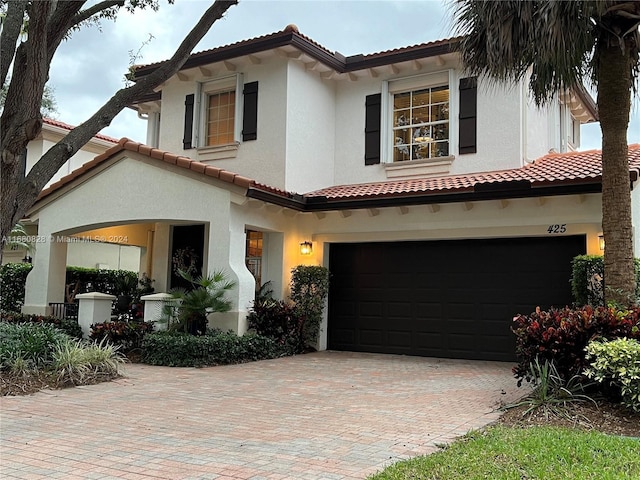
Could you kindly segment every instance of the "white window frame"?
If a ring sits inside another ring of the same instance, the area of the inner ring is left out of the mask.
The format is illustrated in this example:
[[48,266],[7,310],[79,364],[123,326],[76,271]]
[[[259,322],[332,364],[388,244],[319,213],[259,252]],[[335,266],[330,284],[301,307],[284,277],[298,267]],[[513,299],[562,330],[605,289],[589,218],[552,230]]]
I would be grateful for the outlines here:
[[194,124],[194,137],[193,141],[196,148],[210,149],[225,148],[229,145],[206,145],[207,134],[206,130],[208,109],[207,108],[209,95],[225,92],[235,91],[234,143],[238,145],[241,143],[243,119],[243,94],[244,82],[242,73],[238,73],[206,82],[198,82],[196,86]]
[[[394,164],[393,157],[393,143],[391,139],[393,127],[392,123],[394,99],[395,94],[405,93],[425,88],[429,88],[441,86],[447,86],[449,90],[449,157],[437,157],[427,160],[434,160],[443,159],[451,157],[454,147],[454,137],[455,133],[452,112],[457,111],[455,108],[455,98],[454,91],[452,87],[455,83],[454,71],[450,69],[445,70],[384,81],[382,85],[381,141],[382,163]],[[405,162],[394,162],[397,163],[407,163]]]

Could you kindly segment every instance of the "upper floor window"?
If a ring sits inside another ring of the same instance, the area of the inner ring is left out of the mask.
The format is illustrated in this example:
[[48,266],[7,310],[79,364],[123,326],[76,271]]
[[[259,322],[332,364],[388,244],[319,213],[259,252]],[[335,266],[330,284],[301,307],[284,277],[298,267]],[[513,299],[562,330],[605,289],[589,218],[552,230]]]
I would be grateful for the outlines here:
[[243,91],[242,74],[237,74],[217,80],[198,84],[200,92],[196,97],[196,109],[198,113],[196,117],[199,123],[196,129],[197,140],[196,145],[200,147],[213,147],[229,145],[240,143],[242,128],[242,95],[236,94]]
[[187,149],[198,148],[198,159],[203,160],[211,160],[223,158],[232,158],[235,154],[241,141],[257,140],[258,108],[258,82],[254,81],[243,85],[243,74],[238,74],[205,83],[197,83],[196,92],[187,94],[185,98],[183,148]]
[[393,94],[393,124],[392,128],[393,162],[449,156],[449,85],[442,85]]
[[235,122],[236,94],[235,90],[231,91],[213,93],[208,95],[206,138],[206,146],[212,146],[229,144],[234,141]]

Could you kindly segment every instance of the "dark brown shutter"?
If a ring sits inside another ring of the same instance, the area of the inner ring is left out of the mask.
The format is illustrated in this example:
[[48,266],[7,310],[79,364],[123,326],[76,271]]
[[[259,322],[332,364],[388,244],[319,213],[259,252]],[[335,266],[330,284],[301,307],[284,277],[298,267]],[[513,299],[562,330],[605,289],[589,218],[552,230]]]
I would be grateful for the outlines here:
[[459,154],[477,153],[477,77],[461,78],[460,81],[459,92],[460,96],[459,133]]
[[365,129],[365,165],[380,164],[380,146],[381,124],[381,94],[375,94],[366,96],[365,108],[366,106]]
[[257,119],[258,97],[258,81],[244,84],[243,96],[244,94],[243,105],[243,122],[242,141],[257,140]]
[[194,94],[186,95],[185,102],[184,132],[183,141],[183,149],[189,149],[193,148],[192,143],[193,132],[194,110]]

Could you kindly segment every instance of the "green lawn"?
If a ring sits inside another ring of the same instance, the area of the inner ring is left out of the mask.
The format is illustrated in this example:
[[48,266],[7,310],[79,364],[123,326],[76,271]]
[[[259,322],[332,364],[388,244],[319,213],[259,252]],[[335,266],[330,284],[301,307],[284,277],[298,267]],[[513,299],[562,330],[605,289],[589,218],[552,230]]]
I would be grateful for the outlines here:
[[399,462],[370,477],[371,480],[469,480],[480,479],[503,480],[553,480],[558,479],[579,480],[640,479],[640,440],[608,435],[597,432],[589,432],[551,427],[533,427],[524,429],[495,426],[482,431],[472,432],[440,452],[430,455]]

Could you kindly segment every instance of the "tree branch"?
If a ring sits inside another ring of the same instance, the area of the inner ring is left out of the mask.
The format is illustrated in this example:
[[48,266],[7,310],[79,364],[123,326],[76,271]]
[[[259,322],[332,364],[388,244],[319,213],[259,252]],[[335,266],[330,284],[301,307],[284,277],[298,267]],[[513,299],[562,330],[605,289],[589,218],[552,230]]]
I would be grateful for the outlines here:
[[[64,163],[96,134],[105,127],[109,125],[116,115],[140,96],[151,91],[179,71],[188,58],[191,52],[216,21],[221,18],[230,7],[237,4],[239,0],[216,0],[184,39],[172,57],[154,72],[146,76],[130,87],[124,88],[115,93],[97,112],[86,121],[74,129],[44,155],[33,167],[25,179],[26,183],[33,183],[39,192],[46,183]],[[25,207],[25,213],[33,202]]]
[[124,0],[105,0],[77,13],[67,24],[67,28],[70,29],[78,25],[84,21],[87,20],[95,14],[107,9],[117,6],[121,7],[124,6]]
[[55,10],[47,22],[47,55],[48,63],[50,63],[52,58],[60,43],[67,33],[69,29],[69,19],[75,16],[86,2],[86,0],[68,0],[66,1],[57,1]]
[[0,35],[0,86],[4,86],[8,73],[10,65],[14,57],[17,43],[22,27],[24,19],[24,14],[28,0],[17,0],[8,3],[7,13],[2,25],[2,31]]

